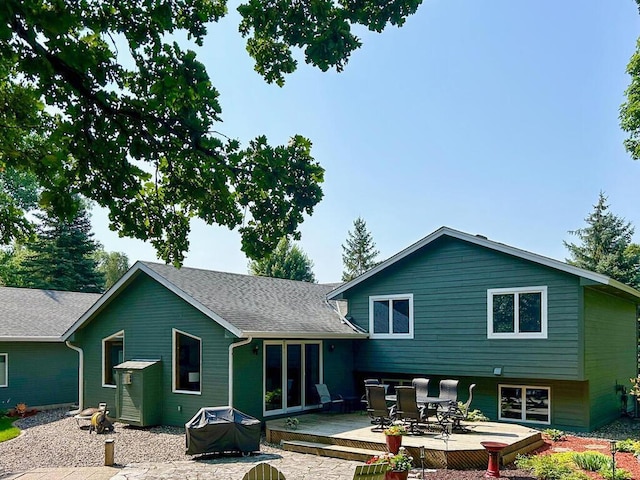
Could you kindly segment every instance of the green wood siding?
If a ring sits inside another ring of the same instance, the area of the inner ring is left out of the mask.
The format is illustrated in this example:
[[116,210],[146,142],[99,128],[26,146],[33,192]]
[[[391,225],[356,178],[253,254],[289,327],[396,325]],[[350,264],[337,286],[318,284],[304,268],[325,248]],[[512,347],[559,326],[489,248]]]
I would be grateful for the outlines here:
[[[636,307],[634,303],[586,287],[584,291],[585,321],[585,371],[589,381],[590,415],[590,424],[593,429],[605,424],[618,417],[621,411],[620,393],[616,391],[616,384],[622,385],[628,390],[630,386],[629,379],[636,376],[635,362],[637,345],[636,334]],[[631,408],[633,401],[633,396],[629,402]]]
[[[372,339],[357,345],[356,369],[361,371],[404,372],[408,365],[423,377],[435,375],[489,377],[493,375],[493,367],[503,367],[503,376],[511,378],[582,380],[582,367],[579,361],[581,346],[578,326],[580,293],[579,279],[571,275],[498,252],[454,239],[441,238],[422,250],[402,260],[347,292],[349,314],[357,325],[369,331],[369,295],[414,294],[414,339],[401,340]],[[524,286],[548,286],[548,339],[487,339],[487,289]]]
[[[85,406],[91,406],[103,401],[115,406],[115,388],[102,387],[102,339],[124,329],[124,360],[162,360],[162,423],[169,425],[183,425],[202,407],[228,405],[228,346],[234,340],[223,328],[167,289],[142,273],[88,324],[76,332],[73,343],[83,348],[85,357],[84,387],[85,391]],[[173,327],[202,339],[202,394],[172,393],[172,331]]]
[[65,404],[72,404],[78,402],[78,353],[70,349],[62,343],[46,342],[0,342],[0,353],[8,353],[8,387],[0,387],[0,409],[13,407],[18,403],[26,403],[29,407]]

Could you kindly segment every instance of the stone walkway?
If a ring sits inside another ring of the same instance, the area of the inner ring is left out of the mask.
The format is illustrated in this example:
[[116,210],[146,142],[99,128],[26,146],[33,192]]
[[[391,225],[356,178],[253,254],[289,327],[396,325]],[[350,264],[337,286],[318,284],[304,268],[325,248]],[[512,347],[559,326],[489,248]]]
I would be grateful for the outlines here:
[[267,462],[282,472],[288,480],[352,480],[355,467],[361,463],[331,458],[282,451],[276,455],[270,453],[253,455],[248,457],[229,457],[161,463],[138,464],[121,467],[36,468],[27,472],[0,477],[4,480],[156,480],[164,479],[230,480],[240,480],[251,467],[261,462]]

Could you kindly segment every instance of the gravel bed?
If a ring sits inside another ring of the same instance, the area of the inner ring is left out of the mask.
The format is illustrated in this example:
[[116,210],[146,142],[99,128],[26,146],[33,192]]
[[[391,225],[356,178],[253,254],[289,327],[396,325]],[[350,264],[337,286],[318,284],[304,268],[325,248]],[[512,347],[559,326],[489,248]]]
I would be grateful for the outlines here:
[[120,465],[142,462],[188,461],[191,457],[185,454],[185,443],[184,428],[172,427],[158,427],[139,429],[116,423],[114,433],[97,435],[88,431],[89,422],[81,420],[80,429],[75,419],[67,415],[67,410],[60,409],[40,412],[34,416],[18,420],[15,424],[23,431],[18,438],[0,444],[0,472],[18,472],[40,467],[97,466],[104,465],[104,443],[107,438],[113,438],[115,442],[115,462]]
[[566,431],[565,433],[579,437],[594,438],[613,440],[636,439],[640,438],[640,419],[636,419],[627,417],[621,417],[621,418],[599,429],[592,432],[574,432]]

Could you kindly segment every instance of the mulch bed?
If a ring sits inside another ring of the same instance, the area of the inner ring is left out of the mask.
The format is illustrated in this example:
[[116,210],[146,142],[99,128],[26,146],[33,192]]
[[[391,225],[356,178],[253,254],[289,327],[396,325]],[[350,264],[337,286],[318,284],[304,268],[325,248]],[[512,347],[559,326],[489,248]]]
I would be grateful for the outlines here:
[[[553,441],[545,438],[545,445],[534,452],[537,454],[549,454],[570,451],[580,452],[587,451],[596,451],[604,454],[610,457],[610,441],[593,438],[587,438],[572,436],[567,436],[565,440]],[[615,456],[616,468],[623,468],[631,473],[633,479],[640,479],[640,463],[632,453],[621,452],[617,452]],[[596,473],[592,472],[585,472],[594,479],[601,479],[602,477]]]

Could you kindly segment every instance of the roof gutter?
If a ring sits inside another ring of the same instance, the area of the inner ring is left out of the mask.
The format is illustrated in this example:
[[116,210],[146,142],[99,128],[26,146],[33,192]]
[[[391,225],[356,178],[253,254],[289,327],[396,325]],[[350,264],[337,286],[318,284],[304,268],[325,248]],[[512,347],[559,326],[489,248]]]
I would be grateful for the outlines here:
[[229,407],[233,407],[233,395],[234,391],[233,370],[233,354],[235,349],[239,347],[244,346],[252,342],[253,338],[254,337],[250,336],[248,338],[239,342],[229,344],[229,352],[228,363],[229,369],[228,376],[229,374],[228,384],[229,388],[228,389],[229,395],[228,399],[228,403]]
[[78,411],[69,412],[72,414],[78,413],[83,410],[83,402],[84,398],[83,393],[84,362],[83,350],[79,347],[72,345],[68,339],[65,343],[67,347],[78,352],[79,357],[78,386]]

